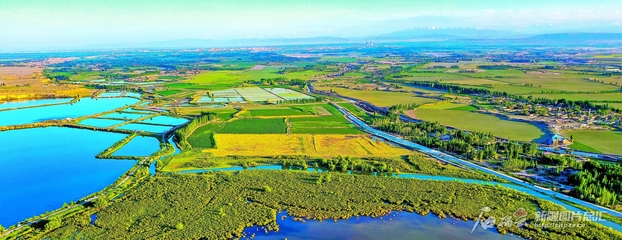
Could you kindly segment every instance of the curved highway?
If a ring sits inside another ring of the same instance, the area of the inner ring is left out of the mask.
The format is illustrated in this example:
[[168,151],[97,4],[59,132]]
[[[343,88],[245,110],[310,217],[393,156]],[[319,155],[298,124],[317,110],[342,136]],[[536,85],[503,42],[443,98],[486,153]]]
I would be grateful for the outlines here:
[[522,186],[540,193],[583,206],[593,210],[602,212],[622,219],[622,213],[607,208],[556,192],[550,189],[536,186],[524,181],[473,163],[452,156],[447,154],[406,140],[371,127],[345,109],[335,104],[333,104],[348,120],[364,131],[397,144],[428,154],[433,157],[446,162],[465,166],[488,173],[509,181],[517,185]]

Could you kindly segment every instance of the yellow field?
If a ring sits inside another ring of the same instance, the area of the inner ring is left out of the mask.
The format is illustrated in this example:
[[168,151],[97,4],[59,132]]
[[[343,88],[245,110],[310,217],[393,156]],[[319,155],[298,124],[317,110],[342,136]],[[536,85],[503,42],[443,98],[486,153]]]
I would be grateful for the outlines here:
[[27,99],[40,98],[44,96],[51,96],[51,95],[68,97],[69,96],[75,96],[79,95],[84,96],[88,96],[92,94],[94,90],[87,89],[80,85],[57,84],[45,77],[42,73],[43,68],[35,67],[0,67],[0,101],[4,101],[13,99]]
[[323,157],[331,157],[339,155],[357,157],[365,157],[382,156],[384,157],[406,155],[412,153],[409,150],[392,146],[384,142],[379,141],[375,141],[366,136],[360,135],[322,135],[304,134],[284,135],[270,134],[266,135],[252,134],[214,134],[217,149],[207,149],[203,151],[211,153],[215,156],[226,156],[230,155],[247,156],[265,156],[288,155],[303,155]]

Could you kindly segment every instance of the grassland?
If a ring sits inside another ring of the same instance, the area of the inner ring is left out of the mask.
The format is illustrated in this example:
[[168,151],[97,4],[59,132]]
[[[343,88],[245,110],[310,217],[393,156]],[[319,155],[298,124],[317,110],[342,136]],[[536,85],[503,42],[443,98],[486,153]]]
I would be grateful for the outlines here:
[[371,103],[375,105],[384,107],[391,106],[398,104],[408,104],[412,103],[417,104],[421,104],[430,103],[438,101],[437,99],[418,97],[411,93],[397,92],[382,91],[364,90],[358,90],[335,87],[320,86],[315,88],[319,90],[329,91],[332,90],[340,95],[364,101]]
[[504,120],[497,117],[474,112],[464,111],[468,106],[457,104],[445,103],[429,106],[424,106],[415,110],[415,116],[419,119],[432,122],[438,122],[444,125],[470,131],[489,132],[496,136],[521,141],[531,141],[545,135],[538,127],[527,123]]
[[577,130],[575,131],[569,131],[563,132],[563,135],[569,138],[572,136],[575,143],[569,147],[571,147],[580,150],[593,151],[605,153],[622,154],[622,132],[603,131]]
[[[261,225],[272,231],[280,229],[276,223],[277,211],[284,210],[294,217],[312,219],[345,219],[357,216],[382,216],[394,211],[416,212],[423,215],[433,213],[444,219],[447,214],[464,219],[476,219],[484,202],[491,208],[490,216],[508,216],[520,208],[532,213],[538,210],[549,211],[562,210],[559,206],[519,192],[499,187],[464,183],[456,181],[450,182],[387,178],[364,175],[350,175],[339,173],[330,173],[331,180],[316,184],[317,179],[326,179],[328,175],[324,173],[311,173],[296,171],[265,171],[258,170],[235,173],[159,175],[151,178],[107,207],[98,209],[95,224],[90,224],[91,220],[87,214],[81,214],[65,221],[62,227],[40,237],[44,239],[126,239],[131,238],[144,239],[148,238],[165,239],[227,239],[240,238],[245,228]],[[622,237],[619,233],[586,220],[586,226],[581,228],[547,228],[541,229],[509,227],[500,229],[528,238],[539,239],[561,239],[568,236],[589,239],[617,239]],[[526,221],[534,222],[533,214],[529,214]]]
[[390,145],[382,141],[376,141],[364,135],[337,135],[291,134],[292,135],[278,134],[263,135],[255,134],[219,134],[213,135],[217,145],[217,149],[207,149],[203,151],[211,153],[215,156],[226,156],[230,155],[247,156],[268,156],[291,155],[303,155],[323,157],[333,157],[339,155],[357,157],[364,157],[399,156],[408,154],[412,151]]
[[225,123],[222,128],[217,132],[221,133],[244,134],[283,134],[287,132],[287,127],[285,123],[285,119],[281,118],[270,118],[268,119],[240,119]]
[[296,72],[292,72],[280,74],[276,70],[269,68],[263,68],[265,69],[253,71],[249,70],[239,71],[222,70],[214,71],[207,71],[197,75],[186,81],[184,83],[193,84],[197,84],[201,86],[209,86],[209,90],[217,90],[237,87],[244,82],[250,80],[272,79],[276,78],[299,79],[306,80],[328,74],[328,72],[322,72],[311,70]]
[[190,136],[188,136],[187,140],[193,148],[211,148],[215,147],[215,143],[213,139],[213,133],[222,123],[210,123],[197,128]]

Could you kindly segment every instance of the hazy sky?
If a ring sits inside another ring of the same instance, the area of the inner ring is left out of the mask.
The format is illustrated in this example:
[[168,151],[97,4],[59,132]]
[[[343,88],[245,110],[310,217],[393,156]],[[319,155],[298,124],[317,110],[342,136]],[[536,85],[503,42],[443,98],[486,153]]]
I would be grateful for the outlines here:
[[293,0],[289,1],[267,0],[229,0],[225,1],[193,0],[162,1],[152,0],[0,0],[0,50],[18,50],[79,47],[102,44],[147,42],[189,38],[212,39],[334,36],[342,37],[371,35],[412,28],[451,28],[458,27],[498,29],[526,32],[608,27],[617,27],[622,21],[622,0],[581,1],[571,0],[484,0],[480,1],[448,0],[421,1],[417,0]]

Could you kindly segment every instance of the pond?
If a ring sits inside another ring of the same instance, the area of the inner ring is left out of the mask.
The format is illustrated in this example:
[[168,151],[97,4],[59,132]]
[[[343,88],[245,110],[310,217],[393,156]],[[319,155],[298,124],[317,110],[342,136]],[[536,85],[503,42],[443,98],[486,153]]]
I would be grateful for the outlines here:
[[120,124],[126,122],[124,120],[104,119],[89,118],[81,121],[80,120],[79,124],[87,126],[100,127],[105,128],[110,127],[114,125]]
[[514,236],[499,234],[495,228],[483,229],[479,226],[471,234],[471,230],[475,223],[474,221],[468,221],[449,219],[439,219],[434,213],[423,216],[416,213],[400,212],[391,212],[389,215],[377,218],[369,217],[355,217],[345,220],[330,220],[318,221],[314,220],[296,221],[285,212],[277,213],[278,232],[271,231],[267,233],[260,227],[250,227],[244,231],[249,240],[252,235],[256,240],[269,239],[286,239],[290,240],[301,239],[315,239],[320,240],[327,239],[355,239],[359,240],[372,239],[472,239],[485,240],[508,239],[518,239]]
[[17,101],[0,103],[0,110],[5,109],[13,108],[30,107],[41,105],[52,104],[67,103],[71,101],[73,99],[69,98],[60,98],[58,99],[45,99],[37,100]]
[[68,118],[76,118],[91,115],[102,112],[108,111],[138,102],[139,100],[131,98],[105,98],[101,99],[83,98],[73,104],[65,104],[41,107],[29,108],[4,111],[0,111],[0,126],[27,124],[49,120],[58,120]]
[[[0,132],[0,178],[2,185],[2,194],[0,194],[0,225],[9,226],[31,217],[59,208],[66,202],[76,201],[90,194],[101,190],[113,183],[137,162],[129,160],[103,160],[94,158],[97,154],[128,135],[123,134],[70,128],[48,127]],[[124,150],[129,154],[140,151],[142,146],[133,146]]]
[[118,97],[122,95],[124,93],[122,92],[106,92],[101,94],[98,96],[103,98],[107,97]]
[[188,122],[188,120],[184,118],[177,118],[166,116],[158,116],[143,120],[142,123],[149,123],[154,124],[169,125],[174,126],[183,124],[187,122]]
[[137,156],[141,157],[148,156],[156,152],[161,148],[159,146],[160,144],[157,138],[151,137],[146,137],[139,136],[135,137],[121,148],[114,152],[111,156]]
[[133,120],[148,116],[150,116],[149,115],[133,113],[124,113],[117,112],[113,113],[110,113],[99,117],[102,118],[109,118],[122,119],[126,119]]
[[133,130],[138,131],[142,131],[156,133],[162,133],[167,131],[173,128],[174,127],[168,126],[162,126],[143,124],[135,123],[131,123],[116,128],[116,129]]

